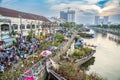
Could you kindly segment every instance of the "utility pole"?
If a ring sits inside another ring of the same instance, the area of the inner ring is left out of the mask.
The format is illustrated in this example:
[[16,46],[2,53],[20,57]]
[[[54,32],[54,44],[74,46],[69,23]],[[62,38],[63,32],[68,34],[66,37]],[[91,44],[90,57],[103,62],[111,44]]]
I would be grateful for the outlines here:
[[20,20],[20,24],[21,36],[23,35],[22,28],[22,17],[23,16],[19,15]]

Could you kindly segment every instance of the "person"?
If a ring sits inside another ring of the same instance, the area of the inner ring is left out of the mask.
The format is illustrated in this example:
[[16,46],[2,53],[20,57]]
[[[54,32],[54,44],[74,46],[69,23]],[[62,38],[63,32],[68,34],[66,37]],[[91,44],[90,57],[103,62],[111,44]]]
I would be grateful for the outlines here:
[[4,72],[4,66],[2,65],[0,65],[0,72]]

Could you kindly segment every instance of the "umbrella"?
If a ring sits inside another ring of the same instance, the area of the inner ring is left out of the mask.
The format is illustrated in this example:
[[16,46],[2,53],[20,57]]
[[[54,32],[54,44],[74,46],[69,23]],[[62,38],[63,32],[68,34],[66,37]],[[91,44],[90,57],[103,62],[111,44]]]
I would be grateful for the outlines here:
[[65,36],[64,35],[64,40],[68,40],[69,39]]
[[57,49],[57,47],[56,46],[52,46],[47,49],[50,51]]
[[52,54],[52,52],[47,50],[43,51],[39,54],[42,55],[44,57],[45,57]]
[[35,80],[33,76],[29,76],[31,77],[27,77],[23,80]]
[[32,71],[29,69],[25,72],[24,73],[24,74],[28,74]]

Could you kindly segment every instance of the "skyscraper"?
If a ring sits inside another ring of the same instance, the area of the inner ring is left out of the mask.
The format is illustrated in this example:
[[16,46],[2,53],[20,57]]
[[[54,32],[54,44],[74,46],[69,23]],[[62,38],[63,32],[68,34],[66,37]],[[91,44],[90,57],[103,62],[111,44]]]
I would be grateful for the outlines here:
[[68,17],[66,12],[62,11],[60,11],[60,18],[64,19],[67,23],[67,21]]
[[108,21],[109,17],[108,16],[104,16],[103,19],[103,24],[108,24]]
[[104,17],[99,16],[95,16],[95,25],[107,25],[109,22],[109,16],[102,16]]
[[95,16],[95,25],[99,25],[100,19],[100,17],[99,16]]
[[71,11],[73,10],[69,11],[68,9],[67,16],[67,22],[75,22],[75,11]]
[[75,22],[75,11],[73,10],[69,10],[69,8],[67,12],[63,11],[60,11],[60,18],[64,19],[66,22]]

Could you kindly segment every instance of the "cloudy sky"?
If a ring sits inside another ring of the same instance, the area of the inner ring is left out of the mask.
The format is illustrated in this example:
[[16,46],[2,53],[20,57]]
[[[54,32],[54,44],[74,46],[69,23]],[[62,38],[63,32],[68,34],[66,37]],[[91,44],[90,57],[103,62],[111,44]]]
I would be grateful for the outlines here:
[[59,17],[59,14],[60,10],[65,10],[69,7],[74,10],[76,11],[76,22],[81,23],[93,23],[94,21],[94,16],[96,15],[107,16],[116,14],[120,14],[120,0],[0,0],[0,6],[21,11],[31,13],[42,15],[48,17],[55,16]]

